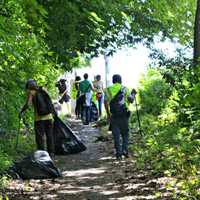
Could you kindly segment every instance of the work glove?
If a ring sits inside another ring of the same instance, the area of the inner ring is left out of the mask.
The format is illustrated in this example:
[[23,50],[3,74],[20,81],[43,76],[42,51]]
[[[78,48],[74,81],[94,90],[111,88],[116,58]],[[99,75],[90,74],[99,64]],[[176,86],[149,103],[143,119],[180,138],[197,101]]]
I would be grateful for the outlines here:
[[135,89],[132,89],[132,90],[129,96],[128,97],[128,101],[129,103],[133,103],[136,95],[137,93]]

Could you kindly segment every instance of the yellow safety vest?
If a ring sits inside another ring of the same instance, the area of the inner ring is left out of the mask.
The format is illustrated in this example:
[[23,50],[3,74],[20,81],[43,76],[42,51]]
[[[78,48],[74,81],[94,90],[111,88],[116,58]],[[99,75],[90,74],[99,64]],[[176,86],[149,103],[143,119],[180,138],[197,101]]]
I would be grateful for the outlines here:
[[[120,83],[116,83],[111,86],[107,88],[106,87],[104,94],[105,92],[105,100],[109,102],[109,104],[113,97],[120,91],[120,89],[125,86],[122,86]],[[129,93],[129,92],[128,88],[125,87],[125,102],[128,107],[129,102],[128,104],[128,98],[127,100]]]
[[75,100],[76,100],[77,95],[78,91],[75,86],[75,83],[73,83],[71,91],[71,98]]

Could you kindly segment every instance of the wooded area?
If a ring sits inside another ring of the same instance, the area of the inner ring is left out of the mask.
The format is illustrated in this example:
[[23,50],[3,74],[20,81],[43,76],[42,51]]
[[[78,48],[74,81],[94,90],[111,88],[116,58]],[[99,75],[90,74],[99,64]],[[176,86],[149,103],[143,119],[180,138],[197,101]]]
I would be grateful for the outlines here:
[[[106,52],[109,57],[118,49],[124,46],[133,47],[140,42],[151,50],[152,64],[140,82],[140,86],[137,90],[142,132],[139,143],[133,144],[131,148],[137,155],[137,163],[139,168],[152,168],[156,174],[163,174],[170,177],[176,177],[175,181],[168,185],[169,188],[178,188],[179,192],[174,194],[174,199],[200,199],[199,161],[200,157],[200,118],[200,80],[199,60],[200,54],[200,0],[139,0],[135,1],[131,0],[59,0],[0,0],[0,131],[0,173],[10,166],[15,158],[30,152],[34,149],[34,140],[32,136],[28,142],[20,136],[19,152],[15,151],[15,139],[19,126],[18,113],[25,97],[24,86],[27,79],[34,78],[41,85],[45,85],[52,96],[55,95],[55,80],[64,71],[69,71],[75,68],[87,66],[91,59]],[[178,49],[174,58],[170,58],[162,52],[155,50],[155,42],[166,40],[180,44],[182,48]],[[130,125],[135,128],[137,121],[136,116],[133,112]],[[27,114],[26,119],[31,122],[31,115]],[[1,187],[5,182],[3,176],[0,185]]]

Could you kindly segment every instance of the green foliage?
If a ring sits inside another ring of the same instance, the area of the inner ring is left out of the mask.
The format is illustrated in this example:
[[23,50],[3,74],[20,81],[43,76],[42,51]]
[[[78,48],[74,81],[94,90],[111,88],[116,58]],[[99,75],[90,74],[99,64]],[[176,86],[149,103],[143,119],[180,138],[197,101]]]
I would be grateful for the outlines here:
[[16,149],[17,136],[9,135],[8,134],[2,138],[1,137],[0,150],[1,148],[0,155],[0,174],[10,167],[13,163],[14,160],[19,159],[25,155],[26,155],[32,152],[36,148],[35,145],[35,141],[34,134],[31,134],[27,136],[25,136],[20,133],[18,140],[18,145]]
[[162,108],[164,108],[167,102],[166,99],[170,96],[171,90],[169,86],[162,78],[161,74],[157,71],[153,69],[150,69],[144,79],[140,81],[141,83],[141,88],[139,88],[139,95],[141,106],[141,112],[149,113],[154,114],[158,114],[161,112]]
[[[18,123],[18,112],[25,99],[24,86],[27,79],[32,78],[36,79],[41,85],[45,85],[52,96],[54,95],[54,83],[61,67],[68,71],[75,67],[88,65],[90,58],[106,52],[109,56],[118,48],[124,45],[132,46],[141,41],[150,48],[155,40],[173,39],[185,45],[192,46],[194,17],[196,1],[190,0],[145,0],[95,0],[91,1],[85,0],[50,0],[46,1],[38,0],[11,0],[0,2],[0,124],[0,133],[6,136],[0,140],[0,170],[5,170],[17,156],[25,154],[35,149],[32,134],[29,141],[20,136],[18,152],[14,149]],[[199,80],[200,70],[191,68],[190,61],[179,55],[175,60],[166,62],[160,62],[161,70],[150,69],[147,76],[143,78],[139,92],[140,110],[142,122],[142,127],[145,132],[142,142],[142,147],[139,145],[134,147],[138,155],[139,163],[145,166],[148,161],[157,172],[180,176],[179,186],[184,189],[189,196],[194,195],[200,180],[195,179],[187,183],[182,180],[197,174],[199,155],[199,142],[193,139],[199,137],[200,122],[199,117],[199,109],[200,89]],[[166,61],[163,56],[156,58],[162,61]],[[133,114],[132,123],[136,120]],[[30,119],[30,112],[26,117]]]
[[[0,178],[0,188],[2,188],[6,187],[7,183],[8,185],[9,179],[9,178],[5,176],[1,177]],[[0,194],[0,199],[4,199],[3,198]],[[4,197],[5,199],[5,194]]]
[[[36,0],[24,1],[8,0],[10,1],[1,1],[0,6],[0,94],[1,92],[0,101],[0,174],[1,174],[12,165],[15,160],[28,154],[35,149],[34,135],[30,134],[27,138],[21,135],[19,137],[18,147],[16,150],[16,137],[18,130],[18,125],[19,121],[18,117],[18,113],[24,102],[26,97],[25,90],[25,84],[28,78],[32,78],[36,79],[40,85],[46,86],[48,90],[53,96],[53,90],[56,77],[59,75],[59,71],[53,66],[57,65],[51,61],[47,55],[50,51],[47,45],[45,44],[44,39],[45,34],[44,29],[46,26],[43,19],[46,14],[43,8],[37,6]],[[0,180],[0,187],[3,187],[7,181],[3,176]],[[32,112],[28,112],[27,117],[30,121]]]
[[14,161],[22,159],[25,156],[23,155],[27,155],[34,151],[36,149],[35,144],[35,139],[34,134],[31,134],[27,136],[21,134],[23,133],[21,131],[20,134],[18,138],[18,144],[17,148],[16,146],[17,135],[6,134],[3,138],[1,135],[0,149],[0,189],[4,188],[9,181],[9,177],[5,173],[8,168],[11,167]]
[[[4,9],[5,15],[0,15],[0,27],[2,27],[0,33],[0,90],[1,94],[0,101],[0,126],[2,130],[16,130],[18,113],[21,106],[25,99],[24,90],[24,86],[27,79],[32,78],[36,79],[40,84],[44,85],[48,83],[47,88],[51,89],[54,84],[55,77],[59,74],[53,67],[53,63],[52,63],[46,59],[46,52],[48,52],[48,48],[42,39],[43,35],[43,28],[38,26],[37,30],[42,33],[37,35],[34,32],[34,28],[29,24],[23,7],[25,4],[21,1],[14,1],[5,2],[4,0],[2,5]],[[32,3],[35,1],[31,1]]]
[[1,172],[6,171],[4,170],[8,169],[8,167],[10,167],[12,163],[12,159],[5,153],[4,152],[0,152],[0,162],[1,160],[0,164],[1,162],[0,168],[1,166]]
[[[185,72],[179,76],[183,82],[175,82],[172,88],[171,81],[168,84],[166,77],[162,77],[160,72],[150,69],[145,78],[141,81],[141,85],[139,89],[141,122],[144,136],[141,139],[141,143],[132,147],[137,154],[138,162],[138,167],[146,167],[148,162],[148,164],[156,173],[176,177],[176,182],[171,184],[169,188],[174,190],[175,195],[175,199],[190,199],[199,197],[198,190],[199,186],[198,170],[200,166],[199,163],[200,156],[199,151],[200,151],[199,130],[199,120],[197,116],[199,116],[197,101],[198,103],[199,93],[195,90],[199,87],[194,78],[192,86],[188,83],[188,78],[192,74]],[[158,95],[152,96],[152,90]],[[171,74],[173,75],[174,72],[172,67]],[[200,77],[196,72],[195,76]],[[131,119],[133,124],[135,119]],[[151,84],[153,83],[160,83],[158,84]],[[166,94],[164,95],[159,95],[160,94]]]
[[160,0],[159,2],[155,0],[150,0],[146,1],[140,0],[138,1],[130,1],[130,15],[132,16],[133,20],[131,24],[134,33],[142,36],[149,39],[151,41],[155,35],[159,34],[163,36],[161,38],[165,39],[166,37],[170,38],[174,38],[178,39],[182,43],[191,43],[193,37],[194,17],[195,15],[196,1],[190,0],[168,0],[170,1]]
[[[134,44],[141,41],[153,42],[153,37],[161,32],[167,37],[177,37],[176,33],[180,33],[177,27],[177,22],[180,18],[187,19],[181,26],[185,31],[180,30],[189,36],[191,31],[186,24],[192,24],[194,15],[194,2],[187,3],[183,0],[181,5],[178,0],[173,2],[160,1],[160,3],[153,1],[132,1],[128,0],[114,1],[108,1],[96,0],[91,2],[85,1],[56,1],[52,0],[48,1],[33,0],[21,1],[12,0],[8,1],[2,1],[0,5],[0,70],[0,90],[1,94],[0,101],[0,125],[2,130],[12,130],[16,128],[17,115],[20,106],[23,102],[24,96],[23,90],[25,81],[29,78],[35,78],[40,84],[45,85],[47,84],[48,90],[52,91],[52,87],[55,79],[58,74],[57,68],[64,67],[69,71],[74,67],[88,64],[90,58],[104,52],[106,48],[109,55],[119,47],[125,44]],[[189,15],[185,16],[185,7],[186,3]],[[174,28],[169,31],[169,25]],[[158,95],[166,95],[158,92]],[[166,103],[163,101],[161,107]]]
[[[86,59],[91,57],[96,56],[100,53],[103,53],[105,48],[111,46],[113,52],[116,48],[116,42],[121,43],[125,36],[123,36],[122,31],[127,28],[122,24],[125,20],[121,12],[123,10],[122,6],[126,3],[122,1],[107,1],[97,0],[89,2],[87,1],[56,1],[52,0],[48,1],[41,1],[37,1],[45,8],[48,13],[48,18],[45,19],[48,25],[46,31],[47,35],[46,40],[49,46],[56,56],[57,62],[61,63],[69,70],[73,67],[77,67],[78,63],[79,62],[71,63],[72,59],[79,57],[80,54],[84,54]],[[121,35],[121,40],[119,36],[119,35]]]
[[99,0],[89,1],[78,1],[65,0],[60,1],[52,0],[46,1],[38,0],[38,5],[46,10],[47,14],[43,19],[44,19],[47,25],[45,28],[46,36],[46,40],[48,44],[55,56],[57,61],[62,64],[62,66],[69,70],[74,67],[77,67],[78,62],[73,63],[69,62],[83,53],[87,57],[85,59],[93,57],[105,52],[105,48],[108,55],[112,54],[115,50],[123,45],[134,45],[139,42],[142,42],[150,47],[155,38],[162,40],[165,40],[166,38],[175,39],[184,44],[192,45],[194,19],[196,2],[192,0],[177,0],[169,1],[161,0],[158,2],[157,0],[143,1],[122,0],[116,1]]

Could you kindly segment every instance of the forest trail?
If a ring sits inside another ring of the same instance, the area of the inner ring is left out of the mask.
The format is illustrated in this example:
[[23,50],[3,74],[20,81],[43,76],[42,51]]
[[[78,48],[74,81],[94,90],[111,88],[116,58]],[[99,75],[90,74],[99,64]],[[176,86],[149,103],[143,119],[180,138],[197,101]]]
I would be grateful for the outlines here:
[[97,139],[100,135],[100,130],[91,126],[83,126],[80,121],[70,120],[69,123],[71,127],[84,142],[87,146],[87,150],[81,153],[72,155],[62,156],[55,156],[55,165],[61,170],[63,177],[58,179],[50,180],[31,180],[27,181],[17,180],[13,180],[6,189],[9,199],[18,200],[87,200],[136,200],[156,199],[169,200],[171,199],[168,192],[166,192],[161,183],[161,179],[150,176],[147,172],[137,170],[134,166],[134,157],[120,161],[116,161],[114,155],[112,138],[110,134],[107,141],[97,141]]

